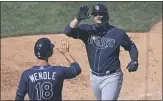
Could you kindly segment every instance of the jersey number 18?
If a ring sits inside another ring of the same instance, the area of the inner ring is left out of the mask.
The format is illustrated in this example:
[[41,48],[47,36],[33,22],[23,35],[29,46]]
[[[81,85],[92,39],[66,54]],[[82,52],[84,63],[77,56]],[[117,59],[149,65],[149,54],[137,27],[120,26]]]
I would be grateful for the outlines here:
[[35,87],[37,91],[37,99],[39,100],[44,99],[46,99],[44,100],[49,99],[53,96],[52,85],[50,82],[45,82],[42,84],[39,83],[41,82],[38,82]]

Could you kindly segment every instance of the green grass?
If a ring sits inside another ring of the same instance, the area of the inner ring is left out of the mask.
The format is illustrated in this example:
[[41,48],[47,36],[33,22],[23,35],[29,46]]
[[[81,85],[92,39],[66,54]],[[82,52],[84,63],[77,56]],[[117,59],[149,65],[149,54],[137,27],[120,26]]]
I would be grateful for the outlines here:
[[[63,33],[63,31],[66,25],[75,17],[78,10],[81,5],[85,5],[89,6],[90,10],[91,13],[91,9],[94,4],[98,3],[102,3],[106,5],[108,7],[110,15],[110,23],[114,25],[119,28],[123,29],[126,31],[139,32],[143,32],[148,31],[153,24],[162,19],[162,2],[56,2],[52,1],[54,2],[1,2],[1,37],[8,37],[15,36],[28,35],[45,33]],[[82,22],[83,23],[93,23],[92,19],[89,19]]]

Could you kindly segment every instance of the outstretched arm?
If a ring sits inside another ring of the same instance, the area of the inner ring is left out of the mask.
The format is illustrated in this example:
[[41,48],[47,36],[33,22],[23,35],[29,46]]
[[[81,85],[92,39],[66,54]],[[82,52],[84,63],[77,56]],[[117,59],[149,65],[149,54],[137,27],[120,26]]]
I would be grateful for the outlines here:
[[70,64],[74,63],[72,62],[76,62],[76,61],[73,56],[69,53],[65,53],[67,54],[63,54],[69,63]]
[[61,44],[62,48],[61,48],[56,49],[62,54],[63,54],[65,58],[66,58],[70,65],[70,67],[68,68],[64,68],[63,71],[64,78],[67,79],[73,78],[80,74],[81,73],[81,69],[80,66],[76,61],[72,55],[70,54],[69,49],[69,42],[66,40],[62,38],[61,40]]
[[76,19],[74,19],[70,22],[71,23],[67,25],[64,31],[64,32],[67,36],[72,37],[76,39],[79,38],[79,34],[84,32],[82,30],[77,28],[79,24],[82,20],[90,18],[89,14],[88,13],[89,8],[86,6],[81,6],[75,18]]
[[69,43],[67,39],[61,38],[61,48],[56,48],[66,59],[69,63],[70,64],[74,62],[76,62],[76,61],[72,55],[70,54],[69,49]]

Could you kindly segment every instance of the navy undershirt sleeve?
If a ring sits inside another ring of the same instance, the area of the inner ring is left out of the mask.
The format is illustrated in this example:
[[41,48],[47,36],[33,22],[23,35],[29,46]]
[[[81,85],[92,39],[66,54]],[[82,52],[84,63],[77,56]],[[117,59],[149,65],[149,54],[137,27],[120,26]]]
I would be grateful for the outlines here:
[[134,42],[130,39],[126,33],[125,33],[121,42],[121,45],[127,52],[128,50],[131,58],[131,60],[138,61],[138,51],[136,46]]

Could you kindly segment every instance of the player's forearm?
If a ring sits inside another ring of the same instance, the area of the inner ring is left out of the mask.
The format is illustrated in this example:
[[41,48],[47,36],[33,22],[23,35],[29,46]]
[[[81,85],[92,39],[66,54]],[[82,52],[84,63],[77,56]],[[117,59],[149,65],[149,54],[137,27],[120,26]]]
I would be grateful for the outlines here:
[[[76,28],[78,24],[77,25],[78,21],[77,23],[75,19],[72,21],[71,22],[71,23],[66,26],[64,30],[64,33],[68,36],[72,36],[72,35],[77,33],[76,30]],[[70,27],[70,25],[71,25],[71,26]]]
[[74,62],[70,64],[70,67],[66,68],[67,70],[67,72],[65,72],[65,77],[66,79],[70,79],[75,77],[81,73],[81,69],[79,64],[76,62]]
[[70,53],[68,53],[64,54],[65,57],[69,63],[70,64],[74,62],[76,62],[76,61],[72,56]]
[[65,27],[64,32],[67,36],[71,37],[78,33],[77,27],[80,22],[75,18],[75,19],[70,22],[70,24],[69,24]]
[[80,22],[75,18],[75,19],[70,22],[70,27],[72,28],[76,28]]
[[69,57],[70,61],[69,64],[70,62],[70,67],[73,67],[75,70],[75,76],[79,75],[81,72],[81,70],[80,65],[79,65],[71,54],[69,54],[70,59]]
[[138,61],[138,51],[136,46],[135,45],[130,49],[129,53],[131,58],[131,60]]
[[73,74],[74,74],[74,77],[80,74],[81,73],[81,69],[79,64],[76,62],[75,62],[71,64],[69,68],[74,68],[72,69],[71,69]]

